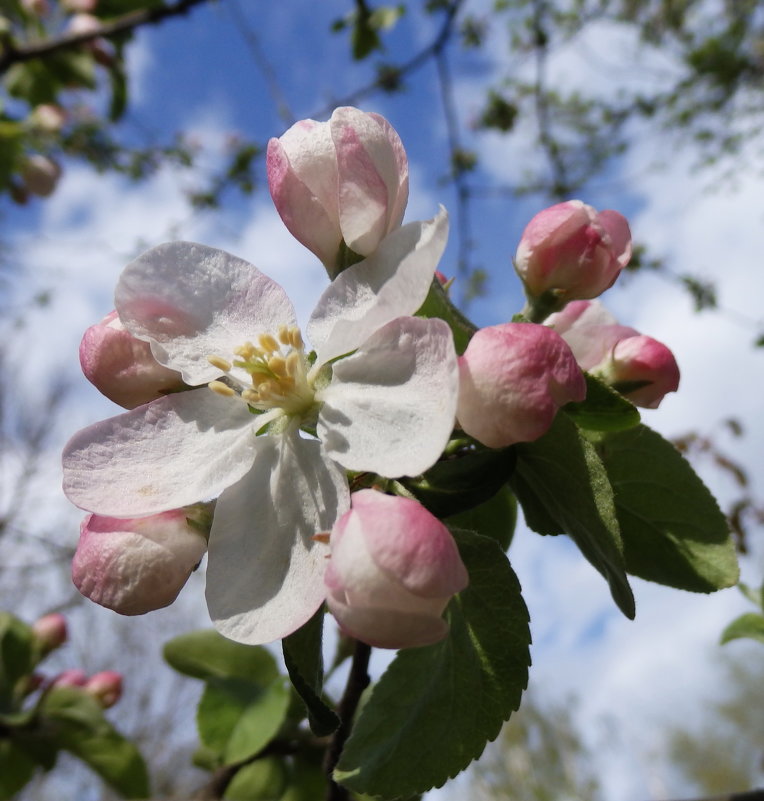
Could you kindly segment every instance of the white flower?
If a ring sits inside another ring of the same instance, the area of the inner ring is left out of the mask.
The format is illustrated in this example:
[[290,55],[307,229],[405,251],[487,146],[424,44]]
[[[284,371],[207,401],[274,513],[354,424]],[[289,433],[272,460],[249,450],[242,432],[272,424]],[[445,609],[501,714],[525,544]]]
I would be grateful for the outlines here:
[[[307,621],[323,600],[327,549],[313,535],[328,531],[350,504],[345,469],[369,471],[390,477],[420,474],[438,459],[453,427],[459,374],[450,331],[444,322],[409,317],[423,302],[447,237],[447,218],[443,210],[432,221],[407,225],[391,234],[376,254],[344,271],[324,292],[306,329],[317,355],[314,363],[306,352],[292,306],[282,288],[249,264],[222,251],[180,241],[156,247],[126,267],[119,281],[115,305],[123,323],[133,336],[149,341],[156,360],[181,373],[185,382],[198,388],[165,397],[82,430],[67,444],[64,454],[64,491],[76,505],[100,515],[137,518],[219,496],[209,542],[207,598],[212,619],[224,635],[243,642],[260,643],[283,637]],[[317,433],[317,441],[300,434],[301,427]]]

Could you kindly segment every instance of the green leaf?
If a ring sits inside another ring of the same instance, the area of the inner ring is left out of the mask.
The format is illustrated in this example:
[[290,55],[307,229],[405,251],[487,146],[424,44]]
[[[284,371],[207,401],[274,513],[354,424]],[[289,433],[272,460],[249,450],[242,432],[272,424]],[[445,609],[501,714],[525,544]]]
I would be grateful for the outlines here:
[[114,729],[104,716],[100,705],[88,694],[77,688],[62,687],[51,690],[44,699],[41,710],[53,732],[52,738],[55,744],[75,755],[84,762],[115,790],[126,798],[143,798],[149,795],[149,781],[146,766],[137,748]]
[[649,580],[688,591],[707,592],[734,585],[738,577],[737,558],[726,519],[713,496],[676,448],[654,431],[642,425],[627,431],[598,435],[592,438],[614,488],[616,508],[623,541],[627,572]]
[[409,491],[434,515],[441,518],[459,513],[483,503],[489,499],[506,483],[514,468],[516,455],[512,448],[493,450],[480,446],[479,449],[461,451],[448,458],[438,462],[421,477],[400,479],[400,483]]
[[302,699],[307,709],[311,730],[318,736],[324,736],[336,730],[339,725],[339,719],[332,709],[322,700],[323,678],[322,637],[324,612],[323,605],[306,624],[282,641],[285,664],[294,687]]
[[450,528],[465,529],[496,540],[504,552],[508,549],[513,537],[517,520],[517,499],[506,484],[487,501],[473,508],[449,517],[442,521]]
[[279,801],[313,801],[324,798],[326,794],[327,780],[323,767],[323,751],[319,750],[304,751],[295,755],[289,767],[288,788]]
[[755,589],[740,581],[737,586],[740,592],[750,601],[764,611],[764,586],[760,589]]
[[535,442],[516,444],[517,465],[510,482],[523,509],[526,521],[533,530],[543,534],[566,533],[572,538],[588,561],[606,578],[613,598],[621,611],[632,620],[635,614],[634,598],[626,574],[622,543],[611,486],[605,469],[592,444],[582,437],[575,424],[563,414],[558,414],[550,430]]
[[6,801],[25,786],[32,779],[36,766],[34,761],[22,751],[9,739],[0,739],[0,801]]
[[443,784],[481,754],[487,741],[496,738],[504,721],[517,709],[528,677],[530,635],[527,612],[514,571],[495,541],[466,532],[455,532],[459,548],[470,575],[470,586],[451,601],[448,611],[450,633],[440,644],[401,651],[373,689],[355,724],[335,772],[335,779],[351,790],[390,798],[407,797]]
[[758,640],[764,643],[764,616],[756,613],[746,613],[733,621],[725,628],[721,636],[720,644],[724,644],[732,640],[743,638],[748,638]]
[[284,677],[278,676],[269,685],[264,687],[239,678],[216,679],[207,684],[197,710],[197,723],[201,740],[206,746],[222,755],[224,764],[230,764],[253,757],[276,735],[285,719],[289,705],[290,695]]
[[598,378],[585,373],[587,388],[587,393],[585,401],[569,403],[563,409],[581,429],[597,431],[617,431],[632,428],[640,423],[640,414],[636,407],[621,395]]
[[240,768],[226,789],[224,795],[225,801],[278,801],[282,799],[286,784],[285,766],[282,761],[274,758],[269,758],[255,761]]
[[31,627],[9,613],[0,611],[0,712],[14,712],[13,697],[13,691],[20,679],[31,673],[37,661],[34,637]]
[[451,328],[457,353],[462,354],[466,348],[472,336],[479,329],[459,311],[450,300],[446,291],[438,280],[434,278],[427,297],[423,304],[417,312],[417,316],[428,318],[439,318],[445,321]]
[[269,684],[279,673],[274,657],[264,647],[244,645],[225,638],[214,630],[209,629],[192,632],[172,639],[164,646],[163,653],[165,659],[176,671],[194,678],[205,680],[217,678],[239,677],[264,685]]

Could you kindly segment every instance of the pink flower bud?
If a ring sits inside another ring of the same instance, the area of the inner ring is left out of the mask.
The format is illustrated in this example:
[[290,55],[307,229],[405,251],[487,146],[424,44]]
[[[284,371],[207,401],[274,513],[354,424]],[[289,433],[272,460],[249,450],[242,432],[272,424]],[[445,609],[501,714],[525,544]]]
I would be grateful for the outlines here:
[[675,358],[667,346],[629,327],[620,326],[599,302],[570,303],[563,311],[548,317],[545,323],[559,332],[568,344],[581,368],[601,378],[636,405],[647,408],[657,408],[665,395],[678,389],[680,374]]
[[93,675],[84,685],[84,690],[98,701],[101,706],[105,709],[112,707],[121,698],[122,692],[123,678],[120,673],[113,671],[103,671]]
[[66,642],[68,637],[67,625],[64,616],[59,613],[52,613],[39,618],[32,626],[32,630],[35,637],[39,643],[45,655],[58,648]]
[[350,106],[334,110],[329,122],[301,121],[292,126],[283,136],[268,143],[267,168],[270,191],[277,209],[287,228],[299,241],[319,257],[332,277],[337,273],[341,242],[355,253],[365,257],[374,252],[384,237],[401,224],[408,197],[408,162],[400,138],[389,122],[378,114],[366,113]]
[[373,646],[385,648],[403,648],[430,645],[446,636],[448,628],[442,614],[450,598],[468,585],[468,576],[450,532],[443,524],[416,501],[371,490],[363,490],[352,494],[352,508],[337,521],[330,536],[331,556],[325,577],[328,592],[327,605],[345,633]]
[[79,669],[70,669],[64,671],[53,678],[50,682],[49,687],[82,687],[86,684],[87,676],[83,670]]
[[185,386],[179,373],[159,364],[153,356],[149,344],[132,336],[124,327],[115,310],[98,323],[87,329],[81,342],[79,352],[81,367],[86,378],[98,388],[101,393],[124,408],[131,409],[167,394],[183,389]]
[[79,541],[72,565],[73,582],[81,593],[96,603],[125,615],[139,615],[168,605],[173,602],[206,551],[207,541],[204,530],[208,534],[212,515],[200,506],[170,511],[138,519],[118,519],[90,514],[83,522]]
[[585,379],[569,347],[558,334],[544,326],[531,323],[507,323],[479,330],[472,338],[464,354],[459,358],[460,382],[457,416],[459,423],[467,433],[489,447],[500,448],[518,442],[535,440],[549,429],[559,408],[568,402],[584,400],[586,392]]
[[37,154],[27,157],[21,167],[21,173],[25,189],[30,193],[42,197],[48,197],[53,193],[62,173],[62,169],[58,163],[46,156]]
[[524,284],[529,298],[536,298],[551,290],[564,301],[597,297],[612,285],[631,256],[631,236],[626,218],[612,210],[599,212],[577,199],[554,205],[537,214],[525,228],[515,258],[515,268]]

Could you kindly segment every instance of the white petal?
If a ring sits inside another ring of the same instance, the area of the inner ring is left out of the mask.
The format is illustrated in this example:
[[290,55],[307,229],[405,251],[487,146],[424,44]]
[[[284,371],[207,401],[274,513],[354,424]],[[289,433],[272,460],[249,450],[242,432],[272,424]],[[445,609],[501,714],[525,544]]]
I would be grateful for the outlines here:
[[151,342],[153,355],[160,363],[180,371],[187,383],[194,385],[205,383],[216,378],[221,372],[207,361],[208,355],[218,355],[230,360],[234,348],[249,340],[255,341],[259,333],[274,333],[280,325],[295,326],[296,320],[292,304],[281,287],[250,264],[221,250],[186,242],[172,242],[153,248],[128,265],[121,275],[115,294],[115,305],[123,324],[134,336]]
[[225,492],[217,502],[210,539],[207,575],[207,600],[211,618],[222,635],[250,645],[270,642],[288,635],[307,621],[321,604],[326,594],[323,578],[327,563],[328,547],[311,539],[313,535],[330,530],[338,516],[349,508],[349,493],[344,472],[321,454],[319,443],[294,435],[286,437],[266,437],[267,446],[258,452],[253,469],[238,483]]
[[180,507],[217,496],[222,490],[236,482],[251,467],[258,442],[254,436],[253,417],[244,404],[217,395],[205,387],[159,399],[129,412],[92,425],[75,434],[64,449],[64,492],[73,503],[86,510],[114,517],[137,517]]
[[417,475],[431,466],[439,457],[453,429],[458,391],[458,367],[450,329],[442,320],[405,317],[393,321],[373,335],[355,354],[334,364],[333,382],[317,396],[324,402],[318,421],[318,432],[327,454],[346,468],[352,470],[369,470],[388,477]]
[[307,327],[307,335],[318,354],[318,362],[322,363],[351,351],[358,347],[376,330],[395,318],[415,313],[426,298],[436,267],[445,247],[448,234],[448,213],[442,208],[432,220],[412,223],[395,230],[383,240],[374,254],[344,271],[331,283],[320,299]]

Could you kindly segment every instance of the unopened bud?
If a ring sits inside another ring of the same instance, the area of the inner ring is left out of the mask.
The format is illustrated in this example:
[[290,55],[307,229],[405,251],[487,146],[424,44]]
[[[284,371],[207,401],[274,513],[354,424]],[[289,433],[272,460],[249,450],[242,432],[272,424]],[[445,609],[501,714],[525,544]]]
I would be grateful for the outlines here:
[[67,116],[65,110],[61,107],[55,104],[40,104],[35,107],[30,115],[29,120],[32,126],[47,133],[56,133],[60,131],[65,124]]
[[331,554],[325,578],[328,591],[327,604],[343,632],[375,647],[392,648],[418,647],[435,643],[447,635],[448,626],[441,616],[451,597],[468,586],[468,575],[451,534],[441,522],[416,501],[371,490],[363,490],[353,494],[351,508],[334,525],[330,538]]
[[98,701],[104,709],[112,707],[120,699],[122,694],[123,680],[122,674],[114,671],[103,671],[93,675],[84,685],[84,690]]
[[631,236],[627,220],[617,212],[610,210],[599,212],[577,199],[554,205],[538,213],[525,228],[517,250],[514,265],[532,304],[541,300],[550,312],[559,310],[570,300],[596,298],[612,285],[631,256]]
[[32,626],[32,630],[45,655],[58,648],[66,642],[68,637],[67,626],[65,618],[59,613],[52,613],[39,618]]
[[459,358],[460,382],[457,415],[459,423],[466,432],[488,447],[499,448],[539,438],[549,429],[559,408],[569,402],[583,400],[586,393],[585,379],[569,347],[558,334],[544,326],[531,323],[506,323],[479,330],[473,337],[463,355]]
[[87,329],[81,342],[79,352],[81,367],[86,378],[109,399],[127,409],[131,409],[165,395],[186,388],[179,373],[158,363],[153,355],[149,344],[132,336],[124,327],[115,310],[98,323]]
[[87,674],[81,669],[70,669],[64,671],[53,678],[50,683],[49,687],[83,687],[87,681]]

